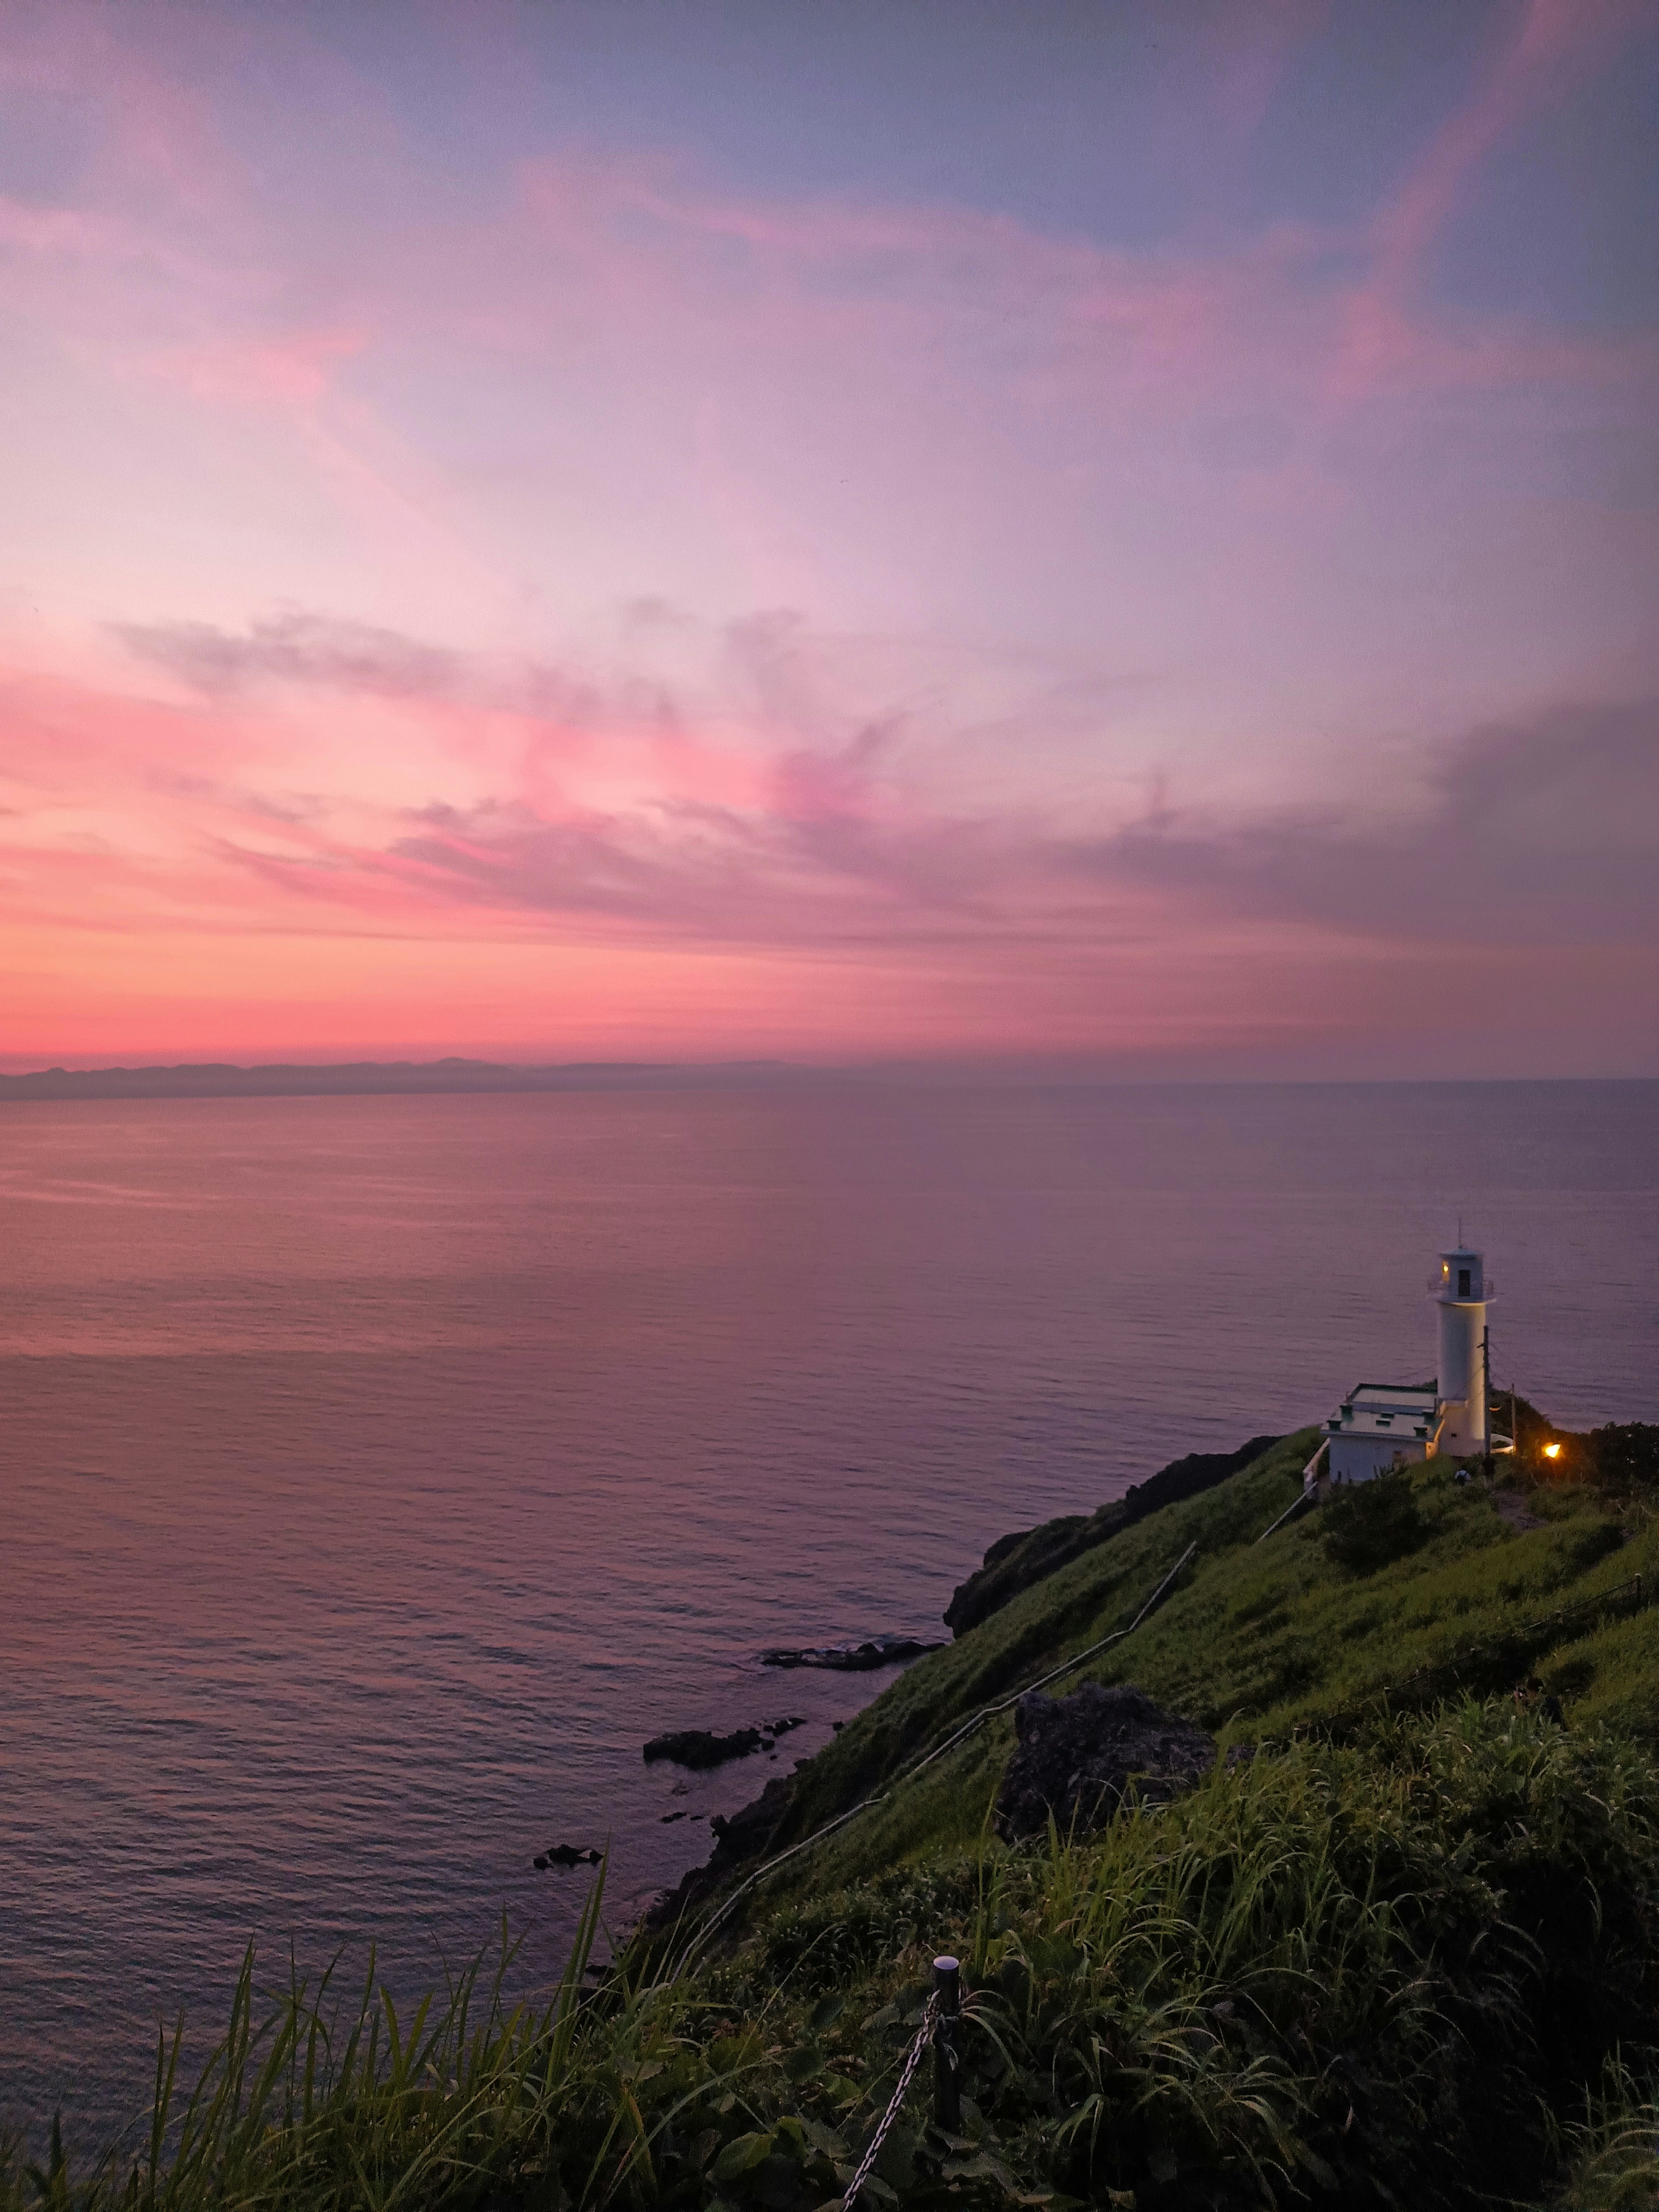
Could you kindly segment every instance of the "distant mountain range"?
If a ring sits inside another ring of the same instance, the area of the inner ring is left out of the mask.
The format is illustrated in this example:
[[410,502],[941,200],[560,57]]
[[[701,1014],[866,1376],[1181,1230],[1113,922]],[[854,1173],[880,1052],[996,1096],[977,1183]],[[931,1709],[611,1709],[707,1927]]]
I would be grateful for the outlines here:
[[799,1076],[802,1072],[775,1060],[736,1061],[710,1065],[659,1063],[581,1063],[516,1066],[453,1057],[427,1062],[237,1065],[206,1064],[73,1070],[58,1067],[0,1078],[0,1101],[115,1099],[555,1091],[569,1090],[676,1088]]

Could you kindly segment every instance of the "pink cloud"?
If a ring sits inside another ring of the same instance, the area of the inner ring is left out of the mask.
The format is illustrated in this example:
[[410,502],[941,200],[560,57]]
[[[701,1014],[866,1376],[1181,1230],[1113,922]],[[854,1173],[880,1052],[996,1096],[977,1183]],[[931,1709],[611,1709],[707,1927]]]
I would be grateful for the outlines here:
[[1397,291],[1413,283],[1424,252],[1443,227],[1471,176],[1483,160],[1532,112],[1563,95],[1577,68],[1640,21],[1640,0],[1528,0],[1518,31],[1501,51],[1472,97],[1443,123],[1371,228],[1379,255],[1378,283]]
[[[9,930],[42,976],[28,1018],[48,1034],[56,990],[108,1010],[119,931],[189,961],[194,1006],[226,1007],[255,944],[264,1002],[374,1032],[377,945],[405,1024],[430,961],[430,1018],[452,1040],[481,996],[523,1008],[526,1023],[634,1024],[641,1048],[728,988],[745,1010],[720,1036],[1107,1044],[1298,1030],[1496,986],[1524,935],[1581,996],[1599,932],[1613,1006],[1655,921],[1621,829],[1650,801],[1647,630],[1638,522],[1617,558],[1590,503],[1515,487],[1559,429],[1621,434],[1653,404],[1655,342],[1454,314],[1424,295],[1424,260],[1488,155],[1618,38],[1628,11],[1538,5],[1376,215],[1347,228],[1296,222],[1115,246],[970,207],[740,190],[651,149],[535,151],[500,186],[448,194],[421,171],[367,92],[329,79],[374,149],[366,167],[350,131],[327,140],[329,194],[292,205],[235,149],[207,93],[180,89],[111,27],[58,52],[58,82],[94,87],[103,135],[58,205],[0,204],[19,339],[5,396],[31,433],[12,458],[12,608],[46,603],[53,648],[20,648],[3,683],[0,851]],[[1311,19],[1290,7],[1222,55],[1215,127],[1246,137]],[[1447,936],[1431,894],[1465,843],[1481,854],[1476,908]],[[1528,874],[1567,816],[1579,841],[1544,908]],[[1482,813],[1474,759],[1522,813]],[[252,23],[200,33],[240,53],[264,35]]]
[[299,409],[313,407],[331,390],[337,364],[363,352],[369,341],[364,331],[329,328],[251,341],[228,341],[161,354],[154,359],[155,370],[174,380],[191,395],[211,401]]
[[[292,618],[252,639],[135,635],[134,642],[199,690],[179,704],[15,678],[2,695],[10,726],[34,739],[13,771],[1,840],[15,892],[83,879],[94,855],[127,898],[141,883],[182,912],[198,903],[232,932],[332,907],[386,928],[441,929],[445,910],[465,908],[514,938],[526,928],[775,947],[859,943],[899,959],[921,943],[992,948],[1073,938],[1079,948],[1138,933],[1259,926],[1387,943],[1445,941],[1448,922],[1433,888],[1453,873],[1470,891],[1455,929],[1468,946],[1536,940],[1644,942],[1659,930],[1651,823],[1659,818],[1659,713],[1649,707],[1562,711],[1473,735],[1451,756],[1425,753],[1399,782],[1407,803],[1386,816],[1338,805],[1219,818],[1160,793],[1140,811],[971,809],[903,781],[904,755],[917,740],[949,751],[957,739],[934,711],[871,722],[803,744],[799,725],[834,720],[824,701],[758,718],[738,700],[679,705],[672,773],[626,698],[541,669],[477,662],[392,637]],[[364,714],[393,732],[392,777],[362,740]],[[564,690],[566,718],[555,724],[525,706],[551,683]],[[280,896],[246,905],[239,877]],[[1553,896],[1541,905],[1535,887],[1547,867]]]
[[131,251],[131,243],[119,227],[100,216],[72,207],[37,206],[0,194],[0,248],[53,258],[109,258]]

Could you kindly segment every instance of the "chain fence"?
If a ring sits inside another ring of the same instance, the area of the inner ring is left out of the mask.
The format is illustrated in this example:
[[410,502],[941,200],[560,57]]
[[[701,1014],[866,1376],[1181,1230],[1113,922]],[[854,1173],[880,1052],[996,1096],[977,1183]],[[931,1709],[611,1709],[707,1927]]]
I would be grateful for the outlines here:
[[933,2039],[940,2008],[937,1990],[927,2001],[921,2026],[907,2053],[895,2091],[842,2201],[842,2212],[850,2212],[871,2173],[900,2112],[924,2052]]

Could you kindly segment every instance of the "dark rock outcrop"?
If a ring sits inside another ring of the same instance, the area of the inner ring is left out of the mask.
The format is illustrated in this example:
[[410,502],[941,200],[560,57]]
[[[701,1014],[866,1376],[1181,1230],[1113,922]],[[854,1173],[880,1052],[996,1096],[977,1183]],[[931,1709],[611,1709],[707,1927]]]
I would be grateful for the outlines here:
[[648,1741],[642,1748],[646,1763],[665,1759],[695,1770],[708,1769],[731,1759],[750,1755],[761,1748],[764,1739],[759,1728],[746,1728],[722,1736],[705,1729],[665,1733]]
[[927,1642],[908,1637],[885,1636],[860,1643],[817,1647],[768,1649],[758,1655],[761,1664],[781,1668],[807,1668],[843,1671],[867,1671],[897,1664],[944,1647],[940,1642]]
[[1061,1834],[1083,1833],[1112,1817],[1132,1790],[1142,1802],[1162,1803],[1196,1784],[1214,1765],[1218,1750],[1213,1739],[1191,1722],[1165,1712],[1133,1684],[1106,1688],[1088,1683],[1059,1700],[1035,1692],[1022,1698],[1016,1707],[1017,1748],[1011,1758],[995,1803],[997,1832],[1011,1843],[1043,1832],[1051,1814]]
[[534,1858],[532,1863],[535,1870],[543,1871],[553,1867],[569,1868],[580,1864],[600,1864],[603,1855],[598,1849],[580,1849],[567,1844],[561,1844]]
[[647,1764],[665,1759],[700,1771],[761,1750],[771,1751],[776,1738],[804,1724],[804,1716],[786,1716],[756,1727],[742,1729],[723,1735],[704,1729],[669,1732],[653,1738],[643,1746],[643,1757]]
[[789,1806],[793,1778],[781,1776],[769,1782],[758,1798],[728,1817],[716,1815],[709,1824],[716,1841],[707,1864],[689,1870],[676,1887],[661,1893],[647,1911],[641,1923],[647,1931],[659,1932],[673,1928],[684,1914],[716,1892],[738,1869],[763,1856],[781,1826]]
[[1150,1514],[1219,1485],[1260,1457],[1280,1439],[1263,1435],[1255,1437],[1232,1453],[1186,1455],[1091,1515],[1063,1516],[1000,1539],[985,1553],[981,1568],[957,1589],[943,1618],[956,1636],[962,1635],[1027,1589]]

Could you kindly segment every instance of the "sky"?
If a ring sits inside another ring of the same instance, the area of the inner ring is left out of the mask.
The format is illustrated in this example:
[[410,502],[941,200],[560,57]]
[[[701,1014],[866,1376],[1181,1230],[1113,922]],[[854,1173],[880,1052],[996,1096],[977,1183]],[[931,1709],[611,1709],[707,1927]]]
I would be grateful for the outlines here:
[[1260,1078],[1659,1074],[1659,0],[1227,0],[1220,6],[958,0],[607,0],[605,5],[0,4],[0,1066],[477,1054],[514,1060],[752,1059]]

